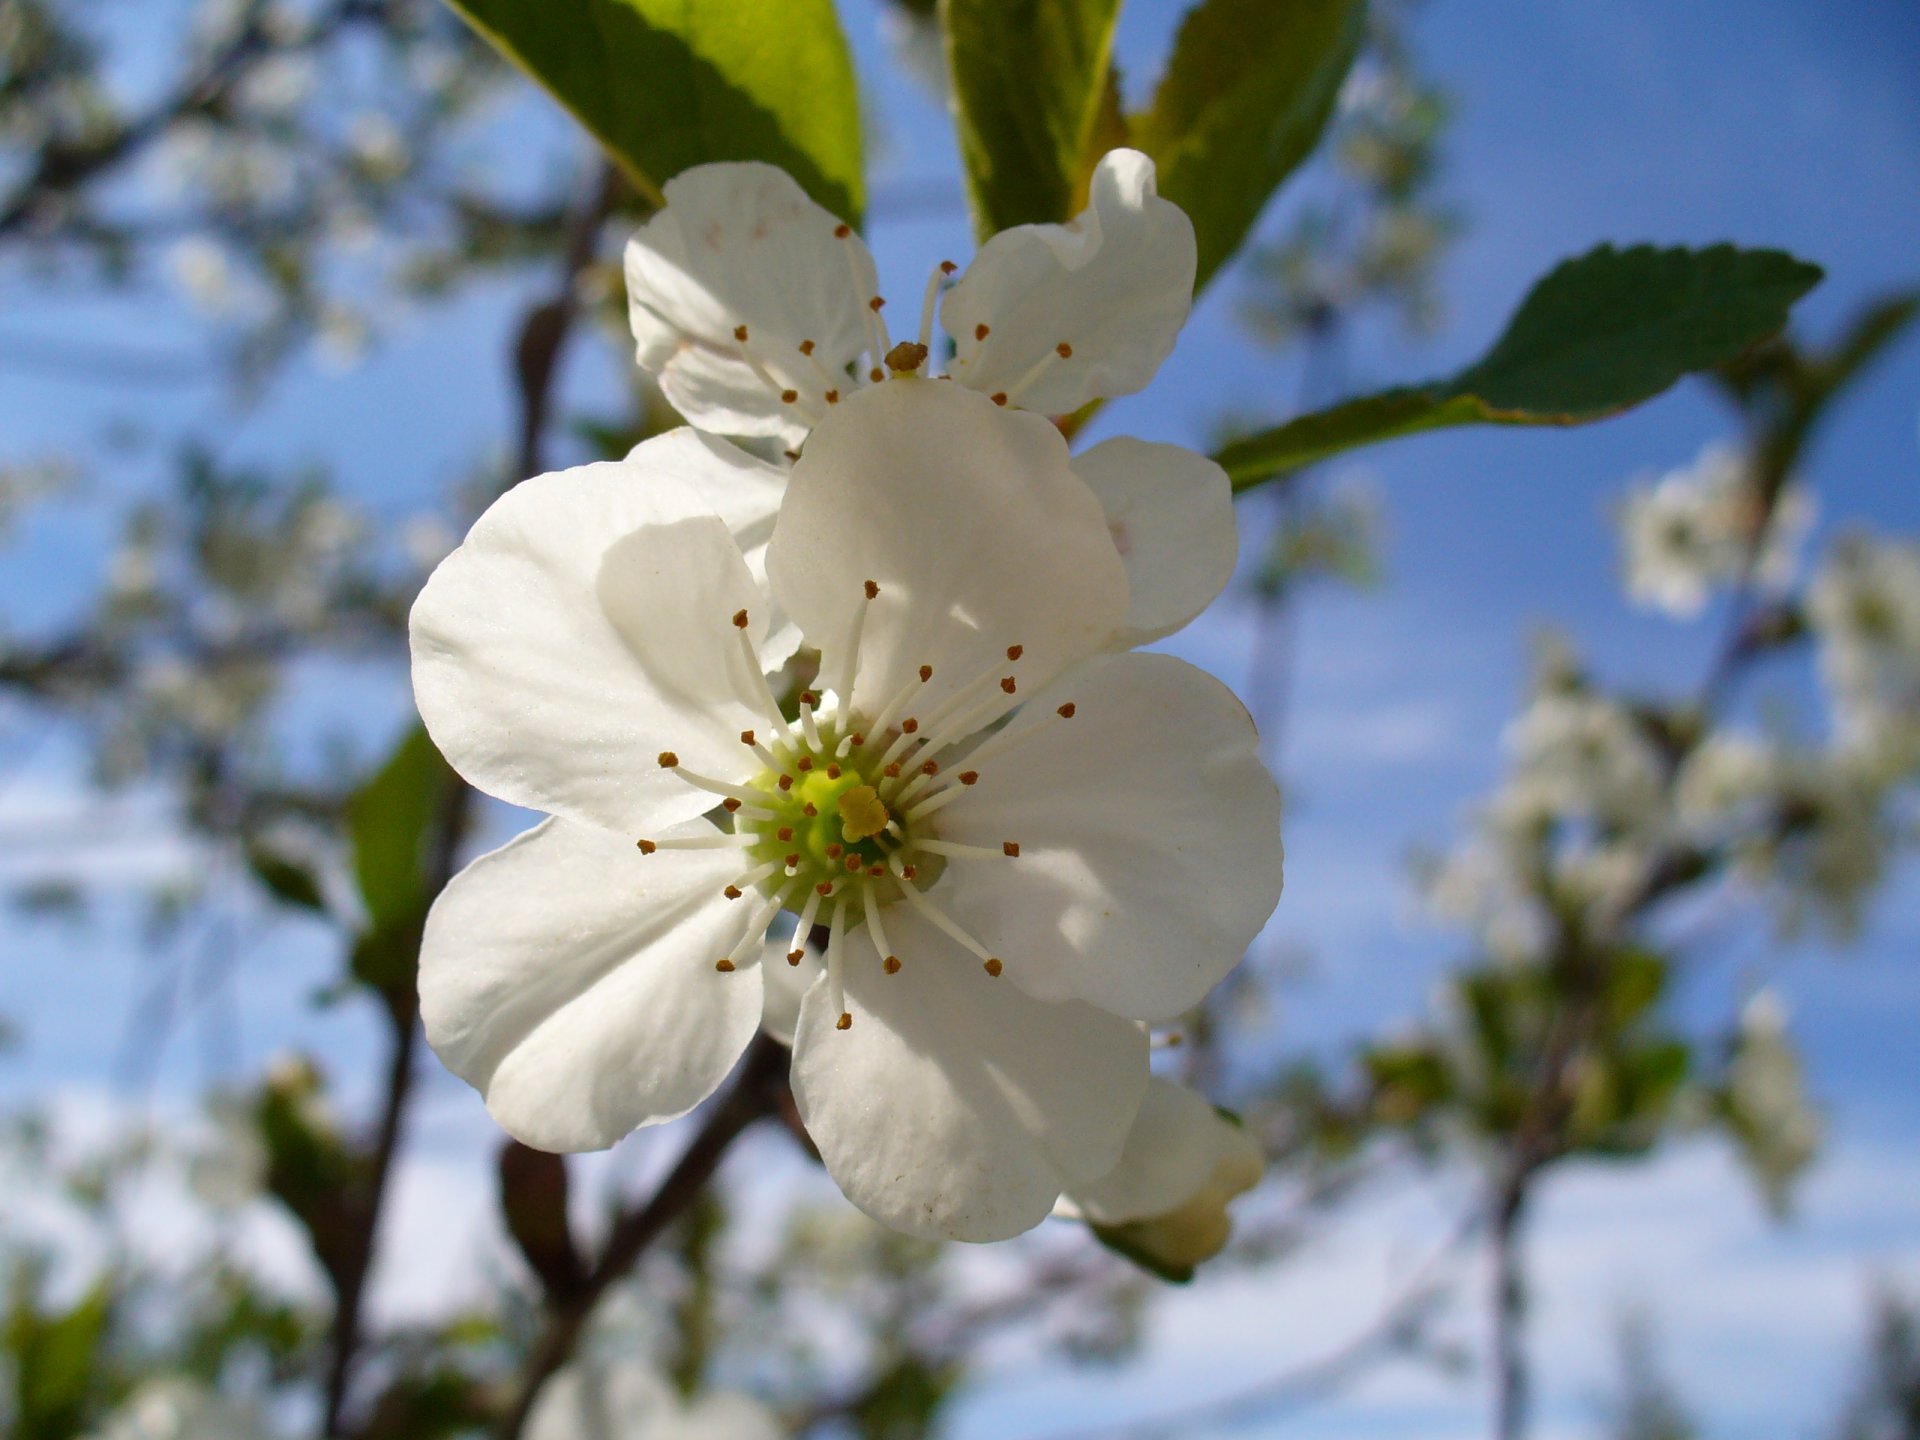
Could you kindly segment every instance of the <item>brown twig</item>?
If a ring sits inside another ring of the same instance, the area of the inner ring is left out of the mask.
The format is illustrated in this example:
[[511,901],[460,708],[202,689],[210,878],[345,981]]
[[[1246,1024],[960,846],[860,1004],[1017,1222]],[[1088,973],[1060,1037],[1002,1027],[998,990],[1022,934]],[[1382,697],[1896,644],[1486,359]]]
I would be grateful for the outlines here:
[[763,1035],[750,1047],[735,1085],[710,1113],[699,1132],[646,1203],[618,1220],[598,1260],[577,1289],[548,1300],[545,1328],[528,1355],[514,1399],[494,1431],[495,1440],[518,1440],[547,1381],[570,1360],[593,1312],[610,1287],[627,1276],[644,1253],[704,1189],[729,1146],[747,1127],[775,1112],[785,1091],[787,1051]]

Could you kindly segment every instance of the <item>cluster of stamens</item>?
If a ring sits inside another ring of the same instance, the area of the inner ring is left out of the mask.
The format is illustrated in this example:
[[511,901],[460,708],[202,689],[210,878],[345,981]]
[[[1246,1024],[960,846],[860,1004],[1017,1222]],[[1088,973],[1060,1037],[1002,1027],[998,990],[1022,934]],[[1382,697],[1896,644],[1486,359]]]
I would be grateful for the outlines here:
[[[932,332],[939,294],[958,267],[950,260],[943,260],[932,270],[924,290],[917,340],[891,344],[884,315],[885,297],[872,295],[864,307],[866,346],[861,362],[840,370],[819,356],[817,340],[803,337],[797,344],[798,361],[787,355],[768,355],[745,323],[736,324],[732,333],[738,355],[768,388],[778,393],[784,405],[797,408],[813,423],[854,389],[893,376],[920,374],[932,352]],[[994,392],[990,397],[996,405],[1019,404],[1021,392],[1052,364],[1073,358],[1074,350],[1070,342],[1062,339],[1006,390]],[[991,327],[982,322],[973,329],[974,360],[991,333]],[[837,239],[850,241],[853,233],[850,226],[840,222],[834,232]],[[847,263],[857,282],[861,276],[851,246],[847,249]],[[797,452],[788,451],[788,459],[798,459]],[[776,370],[788,378],[776,378]]]
[[861,634],[879,586],[869,579],[831,695],[803,689],[792,721],[783,716],[765,680],[747,630],[747,611],[736,612],[732,621],[750,673],[757,677],[766,725],[739,733],[764,768],[740,785],[693,772],[671,751],[658,755],[658,764],[718,798],[720,827],[710,834],[638,840],[643,855],[666,849],[735,849],[742,867],[722,890],[728,901],[750,901],[737,941],[714,964],[728,974],[757,954],[782,910],[797,917],[787,961],[799,965],[810,939],[823,944],[831,998],[842,1030],[852,1023],[843,1001],[847,935],[863,924],[886,974],[898,973],[904,963],[887,939],[884,911],[905,904],[979,959],[987,976],[999,977],[1005,966],[927,894],[951,861],[1012,861],[1022,852],[1013,837],[991,847],[941,838],[936,816],[978,782],[981,762],[1076,712],[1070,701],[1037,724],[986,735],[954,761],[950,752],[984,732],[1012,708],[1022,645],[1006,647],[1005,660],[921,712],[916,703],[935,674],[932,665],[921,664],[896,693],[875,709],[856,708],[853,694]]

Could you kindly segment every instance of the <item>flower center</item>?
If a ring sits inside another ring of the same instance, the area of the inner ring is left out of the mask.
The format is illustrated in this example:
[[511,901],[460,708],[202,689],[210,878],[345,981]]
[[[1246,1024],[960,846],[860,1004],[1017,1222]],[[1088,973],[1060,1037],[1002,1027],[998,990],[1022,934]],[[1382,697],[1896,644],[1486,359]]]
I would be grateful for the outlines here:
[[734,812],[735,832],[750,837],[747,854],[757,867],[774,865],[768,879],[778,888],[795,881],[824,898],[835,896],[857,901],[870,883],[883,882],[891,895],[890,861],[913,845],[909,829],[881,797],[889,779],[882,773],[881,758],[856,730],[841,736],[836,725],[813,726],[820,739],[817,747],[803,734],[790,734],[789,742],[798,741],[775,768],[764,770],[745,786],[758,797]]
[[[797,719],[787,721],[767,687],[749,636],[746,610],[732,617],[745,664],[758,679],[770,728],[739,733],[764,767],[739,785],[690,771],[671,750],[658,755],[658,764],[717,797],[731,827],[700,834],[637,841],[643,855],[663,849],[732,849],[740,855],[740,871],[723,889],[728,901],[746,901],[743,929],[714,969],[729,974],[748,961],[782,909],[797,916],[789,963],[798,965],[810,938],[825,930],[827,979],[842,1030],[850,1026],[852,1015],[842,1008],[848,934],[862,926],[886,974],[898,973],[904,962],[889,943],[883,911],[903,903],[980,960],[987,977],[1000,977],[1004,964],[927,896],[950,862],[1005,862],[1019,858],[1022,847],[1011,837],[992,847],[941,838],[935,817],[978,783],[981,763],[1076,713],[1072,701],[1017,731],[993,729],[1012,709],[1021,644],[1006,646],[1004,659],[923,711],[919,705],[934,668],[923,663],[883,705],[855,707],[853,693],[867,611],[880,594],[870,579],[844,655],[822,656],[822,675],[834,675],[839,691],[829,712],[820,694],[800,692]],[[963,769],[946,769],[957,747],[964,747]]]

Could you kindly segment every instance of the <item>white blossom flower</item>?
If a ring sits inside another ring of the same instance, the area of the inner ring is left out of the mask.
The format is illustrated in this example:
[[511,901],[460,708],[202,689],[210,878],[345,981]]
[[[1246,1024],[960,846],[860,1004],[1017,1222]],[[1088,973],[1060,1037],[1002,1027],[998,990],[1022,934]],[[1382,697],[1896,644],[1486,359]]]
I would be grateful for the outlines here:
[[[1113,1168],[1148,1081],[1142,1028],[1190,1009],[1233,965],[1269,915],[1280,889],[1279,802],[1244,709],[1220,683],[1170,656],[1105,653],[1131,618],[1127,576],[1100,505],[1046,419],[1001,409],[967,388],[906,377],[850,395],[818,426],[790,476],[757,584],[755,558],[699,498],[766,481],[768,465],[687,430],[647,442],[624,462],[535,478],[498,500],[423,590],[412,620],[416,699],[431,734],[455,767],[483,790],[554,817],[463,871],[433,907],[421,960],[422,1007],[431,1043],[511,1133],[542,1149],[592,1149],[692,1108],[719,1084],[762,1020],[762,939],[782,911],[796,914],[798,936],[826,927],[825,974],[805,993],[794,1030],[793,1088],[803,1120],[842,1190],[873,1217],[910,1233],[983,1240],[1019,1233],[1047,1215],[1063,1184]],[[793,648],[769,639],[775,608],[821,656],[821,687],[787,720],[762,673]]]
[[168,267],[175,282],[196,304],[209,314],[219,315],[230,310],[235,302],[236,286],[232,268],[225,250],[216,242],[204,236],[184,237],[172,245],[167,254]]
[[1754,821],[1760,808],[1776,802],[1783,762],[1777,747],[1767,741],[1734,732],[1716,731],[1697,744],[1684,759],[1675,781],[1675,809],[1680,822],[1699,833],[1714,834],[1732,823]]
[[[782,169],[756,162],[715,163],[687,169],[665,185],[666,205],[628,244],[625,266],[637,360],[691,425],[718,435],[773,438],[793,459],[812,428],[837,405],[896,370],[923,375],[931,368],[935,310],[955,347],[947,378],[1007,406],[1056,414],[1143,388],[1170,352],[1190,306],[1195,267],[1193,227],[1179,207],[1157,197],[1154,163],[1139,152],[1116,149],[1101,160],[1091,181],[1089,208],[1068,224],[1019,226],[994,236],[941,298],[952,263],[935,267],[924,293],[916,342],[892,346],[872,256],[857,232],[814,202]],[[1236,557],[1230,482],[1214,462],[1178,447],[1114,438],[1085,451],[1074,466],[1100,497],[1127,564],[1135,607],[1120,643],[1140,643],[1177,629],[1222,589]]]
[[712,1391],[683,1401],[656,1371],[636,1363],[602,1363],[579,1361],[556,1374],[542,1391],[525,1427],[526,1440],[780,1440],[784,1432],[773,1414],[760,1402],[734,1391]]
[[211,1097],[207,1107],[213,1130],[190,1149],[187,1158],[187,1180],[192,1191],[209,1206],[222,1211],[237,1210],[259,1198],[266,1186],[271,1160],[249,1107],[237,1096],[222,1094]]
[[1809,587],[1806,610],[1819,641],[1822,670],[1838,717],[1840,742],[1845,748],[1866,755],[1876,755],[1894,769],[1905,768],[1920,751],[1920,545],[1853,534],[1837,544]]
[[1739,578],[1758,525],[1766,521],[1766,535],[1753,567],[1753,581],[1764,588],[1779,588],[1792,581],[1799,548],[1812,519],[1812,498],[1801,488],[1790,483],[1776,499],[1770,518],[1764,514],[1747,456],[1725,443],[1706,446],[1691,466],[1668,473],[1653,484],[1634,487],[1621,508],[1620,520],[1628,593],[1636,603],[1682,619],[1699,616],[1713,588]]
[[1645,827],[1656,822],[1664,807],[1665,775],[1660,756],[1632,715],[1612,699],[1589,691],[1548,691],[1534,696],[1527,709],[1509,725],[1504,740],[1515,761],[1516,778],[1532,789],[1538,801],[1563,814],[1615,827]]
[[266,1433],[257,1418],[248,1410],[222,1398],[196,1380],[168,1377],[144,1383],[93,1435],[92,1440],[260,1440]]
[[1100,1230],[1108,1242],[1166,1272],[1182,1273],[1219,1253],[1231,1236],[1228,1202],[1257,1185],[1264,1171],[1264,1157],[1243,1126],[1225,1117],[1201,1094],[1157,1075],[1151,1081],[1118,1164],[1103,1177],[1070,1185],[1058,1211],[1083,1219]]
[[1738,1034],[1727,1072],[1727,1102],[1737,1137],[1776,1209],[1784,1206],[1788,1184],[1816,1157],[1825,1128],[1820,1114],[1808,1100],[1799,1058],[1787,1035],[1787,1009],[1774,990],[1761,990],[1742,1007]]
[[[626,253],[630,314],[639,360],[688,422],[719,434],[778,437],[795,444],[835,405],[863,384],[883,380],[891,343],[872,255],[852,228],[811,200],[785,171],[759,162],[733,162],[695,166],[666,183],[667,205],[631,240]],[[1171,350],[1190,306],[1196,261],[1193,227],[1179,207],[1158,197],[1154,162],[1135,150],[1114,150],[1102,158],[1091,179],[1088,209],[1068,223],[1018,226],[995,235],[941,299],[942,285],[958,267],[943,261],[929,277],[919,318],[917,366],[929,358],[935,309],[955,348],[949,376],[1005,405],[1057,414],[1142,389]]]

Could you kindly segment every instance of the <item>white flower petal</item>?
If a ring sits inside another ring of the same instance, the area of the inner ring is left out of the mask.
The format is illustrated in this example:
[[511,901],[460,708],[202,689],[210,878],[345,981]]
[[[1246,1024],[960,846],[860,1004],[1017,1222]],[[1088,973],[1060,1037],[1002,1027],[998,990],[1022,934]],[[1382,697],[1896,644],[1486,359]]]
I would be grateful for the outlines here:
[[559,1372],[543,1388],[526,1425],[525,1440],[634,1440],[656,1434],[652,1422],[676,1404],[667,1381],[646,1367],[631,1363],[604,1364],[582,1359]]
[[[1277,903],[1283,881],[1279,794],[1258,753],[1254,729],[1243,706],[1222,683],[1175,657],[1138,653],[1093,659],[1029,702],[998,739],[981,746],[978,782],[939,815],[938,830],[945,838],[998,850],[1006,840],[1020,845],[1018,859],[952,859],[930,895],[1005,963],[1007,977],[1042,1000],[1078,998],[1141,1021],[1166,1021],[1194,1005],[1236,964]],[[1060,720],[1056,708],[1071,701],[1073,718]]]
[[1261,1169],[1258,1151],[1244,1129],[1221,1115],[1203,1095],[1157,1075],[1150,1082],[1118,1164],[1104,1176],[1068,1186],[1070,1195],[1084,1217],[1098,1224],[1110,1225],[1168,1215],[1214,1184],[1216,1173],[1223,1168],[1237,1175],[1246,1170],[1250,1154],[1255,1177]]
[[[675,476],[691,497],[725,523],[759,588],[766,590],[766,552],[786,488],[787,466],[764,461],[733,444],[690,428],[682,428],[638,445],[628,459],[651,447],[665,448],[670,439],[675,453]],[[800,645],[799,629],[779,610],[772,611],[767,634],[759,646],[764,668],[770,672],[785,663]]]
[[719,974],[714,962],[739,942],[751,900],[727,901],[720,892],[743,868],[735,850],[660,851],[643,857],[630,841],[594,828],[550,819],[468,866],[444,890],[429,913],[420,959],[421,1009],[429,1041],[446,1066],[481,1091],[501,1127],[531,1147],[561,1152],[605,1148],[635,1128],[684,1115],[719,1086],[757,1029],[763,1004],[758,966]]
[[671,749],[693,768],[727,779],[745,778],[757,767],[737,732],[758,722],[730,616],[745,607],[757,635],[772,609],[719,521],[678,477],[727,467],[732,456],[749,475],[757,464],[730,447],[682,431],[648,442],[627,459],[533,478],[500,497],[429,579],[411,613],[415,701],[434,741],[464,778],[501,799],[621,830],[630,836],[700,814],[714,801],[657,766],[658,753]]
[[895,905],[887,915],[888,937],[905,963],[897,974],[886,975],[863,931],[850,940],[845,1001],[852,1026],[838,1031],[826,981],[817,982],[803,1000],[794,1054],[794,1092],[802,1117],[830,1172],[851,1201],[883,1224],[916,1235],[975,1241],[1001,1240],[1030,1228],[1048,1215],[1066,1176],[1104,1173],[1117,1159],[1148,1079],[1147,1040],[1140,1028],[1085,1004],[1043,1004],[983,970],[978,962],[909,910]]
[[1190,307],[1196,268],[1195,234],[1184,211],[1157,196],[1154,162],[1135,150],[1114,150],[1102,158],[1091,180],[1089,207],[1069,223],[1016,226],[991,238],[941,303],[941,322],[957,348],[949,369],[955,379],[986,394],[1005,393],[1015,406],[1050,414],[1067,414],[1096,398],[1126,395],[1144,388],[1172,349]]
[[[790,175],[758,161],[697,165],[665,185],[666,206],[629,242],[624,260],[638,364],[657,376],[669,401],[694,425],[722,434],[774,436],[796,444],[825,408],[826,389],[846,388],[845,367],[867,348],[866,306],[878,293],[874,264],[863,241],[807,196]],[[785,390],[797,392],[795,402],[782,401]],[[744,344],[735,334],[741,326],[749,333]],[[811,340],[811,356],[798,348]]]
[[643,1437],[637,1436],[633,1440],[784,1440],[785,1433],[772,1412],[757,1400],[736,1392],[717,1391],[700,1395],[662,1415]]
[[[1039,686],[1073,661],[1106,647],[1125,615],[1127,581],[1098,502],[1070,468],[1065,441],[1041,416],[1006,411],[960,386],[901,378],[860,391],[821,422],[794,468],[769,552],[768,571],[775,598],[823,654],[830,687],[870,579],[881,587],[862,634],[855,700],[878,708],[924,663],[934,667],[933,679],[915,701],[922,712],[989,672],[1015,674],[1021,687]],[[1017,666],[1008,669],[1007,646],[1025,647]]]
[[1127,649],[1162,637],[1186,625],[1220,594],[1231,577],[1239,553],[1230,479],[1214,461],[1182,447],[1122,437],[1107,440],[1074,458],[1073,468],[1100,500],[1127,572],[1130,599],[1126,625],[1116,645]]

